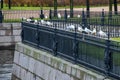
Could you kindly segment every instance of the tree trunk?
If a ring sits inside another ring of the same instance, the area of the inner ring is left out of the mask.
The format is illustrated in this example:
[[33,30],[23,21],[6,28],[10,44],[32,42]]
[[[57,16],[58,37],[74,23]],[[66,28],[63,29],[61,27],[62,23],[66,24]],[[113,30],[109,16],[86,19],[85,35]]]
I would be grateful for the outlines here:
[[8,1],[9,9],[11,9],[11,0]]
[[90,9],[90,5],[89,0],[86,0],[86,11],[87,17],[91,16],[89,14]]
[[3,7],[3,0],[1,0],[1,10]]
[[109,12],[112,12],[112,0],[109,0]]
[[117,9],[117,0],[114,0],[114,12],[116,15],[118,10]]
[[54,0],[54,17],[57,17],[57,0]]
[[73,0],[70,0],[70,17],[73,18]]

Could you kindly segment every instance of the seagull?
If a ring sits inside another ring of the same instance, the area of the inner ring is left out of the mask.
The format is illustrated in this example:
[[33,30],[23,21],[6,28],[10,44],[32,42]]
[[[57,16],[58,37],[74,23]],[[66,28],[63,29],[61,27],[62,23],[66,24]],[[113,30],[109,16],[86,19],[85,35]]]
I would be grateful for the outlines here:
[[75,26],[74,25],[70,25],[66,27],[68,30],[75,30]]
[[39,22],[36,20],[34,20],[34,23],[37,24]]
[[60,20],[61,18],[61,14],[59,12],[57,15]]
[[91,34],[96,35],[96,28],[93,28],[93,32],[92,30]]
[[45,25],[46,23],[46,21],[42,20],[41,19],[41,24]]
[[98,33],[99,36],[102,37],[107,37],[107,34],[100,29],[100,31]]
[[29,22],[33,21],[30,19],[25,20],[28,22]]
[[78,31],[80,32],[84,31],[82,27],[78,27]]
[[70,15],[68,15],[67,18],[70,18]]
[[54,24],[48,21],[46,23],[48,26],[52,26]]
[[49,17],[46,15],[45,18],[46,19]]
[[80,18],[82,16],[78,14],[77,17]]
[[88,34],[92,33],[92,31],[86,27],[85,26],[84,32]]

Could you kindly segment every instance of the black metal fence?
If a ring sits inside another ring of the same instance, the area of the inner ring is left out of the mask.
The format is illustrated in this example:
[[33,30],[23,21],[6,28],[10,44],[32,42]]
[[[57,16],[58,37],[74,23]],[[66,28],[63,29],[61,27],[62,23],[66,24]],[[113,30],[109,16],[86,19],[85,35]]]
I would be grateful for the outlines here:
[[[11,11],[6,10],[2,10],[0,16],[1,19],[0,20],[3,20],[0,22],[21,22],[21,18],[23,17],[27,18],[34,17],[36,19],[40,19],[41,11],[43,12],[44,16],[44,18],[51,19],[52,18],[53,20],[54,16],[55,18],[54,13],[55,15],[54,10],[9,10]],[[102,12],[102,10],[98,12],[90,11],[89,14],[89,19],[94,19],[94,22],[96,18],[99,19],[101,17],[103,17],[103,20],[105,17],[105,21],[107,17],[112,16],[112,19],[116,19],[116,18],[120,17],[120,13],[118,10],[117,15],[113,13],[115,12],[111,12],[105,11],[103,10]],[[61,14],[62,20],[65,16],[65,13],[67,17],[65,18],[69,18],[70,16],[70,10],[57,10],[56,14]],[[79,10],[74,10],[73,13],[73,17],[75,18],[79,17],[80,19],[83,15],[83,11]],[[85,15],[87,15],[87,12],[84,12]]]
[[[68,19],[70,20],[52,20],[50,21],[54,24],[52,25],[47,25],[37,24],[26,22],[22,22],[22,42],[28,44],[37,48],[41,48],[51,52],[53,55],[61,57],[67,59],[76,63],[81,64],[85,66],[93,69],[103,73],[104,74],[108,76],[113,77],[117,79],[120,79],[120,42],[113,41],[106,38],[101,38],[98,36],[91,35],[77,32],[77,27],[81,25],[82,25],[79,21],[79,19],[77,19],[77,21],[73,19]],[[75,25],[75,29],[72,31],[70,31],[66,30],[66,25],[68,25],[71,24]],[[99,26],[98,23],[97,26]],[[117,28],[120,29],[120,27]],[[109,27],[110,31],[112,28],[110,29]],[[93,27],[95,26],[94,24]],[[105,27],[104,25],[103,28]],[[103,30],[105,30],[104,28]]]

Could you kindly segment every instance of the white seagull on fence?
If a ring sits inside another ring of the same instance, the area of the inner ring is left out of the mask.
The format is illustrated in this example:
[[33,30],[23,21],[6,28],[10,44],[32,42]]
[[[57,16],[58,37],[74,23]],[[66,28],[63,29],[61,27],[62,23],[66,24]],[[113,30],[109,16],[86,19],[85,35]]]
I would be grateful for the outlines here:
[[85,30],[83,28],[79,26],[78,28],[78,32],[81,32]]
[[48,19],[48,16],[46,14],[45,19]]
[[57,15],[60,20],[61,18],[61,14],[59,12]]
[[37,24],[39,22],[36,20],[34,20],[34,23]]
[[96,35],[96,28],[93,28],[93,30],[91,34]]
[[46,23],[46,21],[42,20],[41,19],[41,24],[45,25]]
[[70,18],[70,15],[68,15],[67,18]]
[[25,20],[28,22],[29,22],[33,21],[30,19]]
[[70,25],[65,28],[68,30],[75,30],[75,26],[74,25]]
[[107,37],[107,34],[100,29],[100,31],[98,33],[99,36],[102,37]]
[[48,26],[52,26],[54,24],[48,21],[46,23]]
[[92,33],[92,31],[86,27],[85,26],[84,32],[86,32],[88,34]]
[[78,14],[77,17],[80,18],[82,16]]

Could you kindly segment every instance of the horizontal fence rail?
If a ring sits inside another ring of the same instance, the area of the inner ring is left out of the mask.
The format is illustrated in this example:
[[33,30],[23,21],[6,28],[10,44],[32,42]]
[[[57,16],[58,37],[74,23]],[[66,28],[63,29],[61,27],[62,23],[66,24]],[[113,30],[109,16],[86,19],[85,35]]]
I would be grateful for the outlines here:
[[[99,36],[86,34],[84,33],[78,32],[78,26],[83,25],[79,21],[73,20],[52,20],[50,21],[54,24],[49,25],[45,24],[40,24],[42,23],[36,24],[22,21],[22,35],[21,33],[22,38],[22,42],[27,44],[31,46],[33,46],[37,48],[41,48],[51,52],[53,55],[62,57],[63,58],[67,59],[76,63],[78,63],[90,68],[94,69],[105,74],[105,75],[116,78],[116,79],[120,79],[120,42],[109,40],[109,37],[108,38],[104,37],[102,38]],[[67,30],[66,27],[68,25],[75,25],[75,26],[74,30]],[[108,26],[107,29],[105,30],[110,29],[110,30],[113,28]],[[101,28],[105,28],[107,27],[102,26]],[[91,27],[90,25],[90,29],[94,27],[95,26]],[[118,30],[120,27],[117,27]],[[98,25],[97,27],[99,28]],[[104,30],[106,29],[102,29]],[[107,34],[109,35],[109,33]]]

